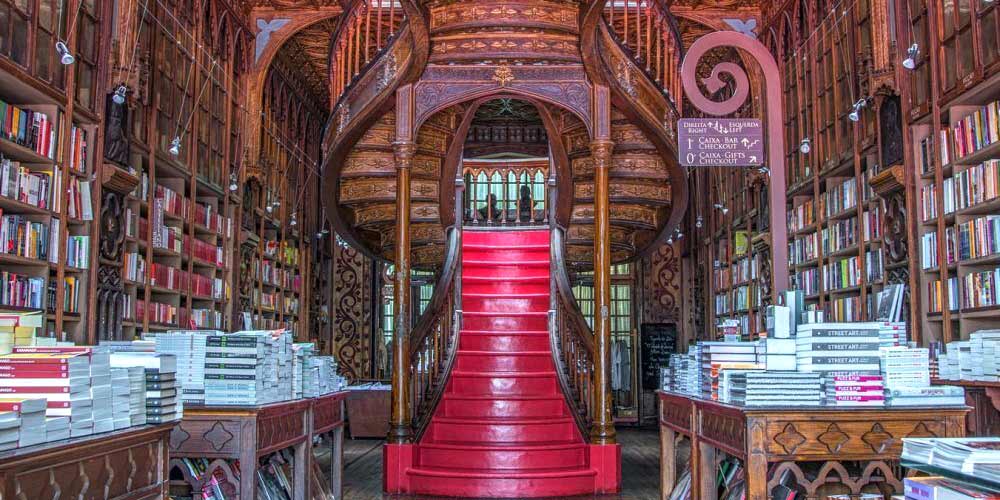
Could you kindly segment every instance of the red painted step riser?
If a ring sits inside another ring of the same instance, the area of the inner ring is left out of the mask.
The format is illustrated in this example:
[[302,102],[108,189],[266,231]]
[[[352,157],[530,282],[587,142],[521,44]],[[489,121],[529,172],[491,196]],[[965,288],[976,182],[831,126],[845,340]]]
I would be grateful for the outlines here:
[[501,295],[516,294],[550,293],[550,285],[548,281],[535,283],[529,282],[525,283],[510,281],[496,281],[486,282],[467,280],[462,283],[463,293],[474,294],[497,294]]
[[466,350],[505,352],[539,351],[550,350],[550,341],[547,334],[539,335],[505,335],[498,333],[492,335],[472,334],[464,332],[460,334],[459,349]]
[[442,440],[451,442],[475,444],[541,443],[558,442],[565,442],[574,438],[576,431],[572,422],[556,420],[552,423],[507,424],[493,423],[478,423],[472,419],[465,423],[450,422],[444,423],[437,423],[433,418],[428,435],[433,440]]
[[483,280],[496,281],[504,280],[506,278],[516,282],[516,278],[530,277],[533,279],[543,278],[549,280],[550,269],[547,267],[521,267],[512,265],[504,266],[492,266],[469,265],[463,263],[462,273],[464,278],[482,278]]
[[486,418],[509,417],[557,417],[568,416],[564,401],[559,396],[551,399],[505,399],[484,400],[450,399],[446,397],[442,402],[442,415],[446,417]]
[[549,296],[533,297],[484,297],[464,295],[462,299],[462,307],[464,311],[483,312],[494,312],[503,313],[507,312],[544,311],[548,310],[550,300]]
[[493,449],[446,449],[422,447],[418,459],[420,467],[432,467],[461,469],[465,467],[475,469],[478,464],[489,463],[492,469],[519,471],[530,471],[538,469],[551,469],[555,463],[567,467],[586,466],[587,454],[586,445],[577,446],[555,449],[525,450]]
[[547,231],[487,231],[465,230],[462,235],[463,244],[489,244],[499,246],[504,246],[546,244],[550,243],[550,233]]
[[501,355],[497,354],[485,355],[476,355],[460,352],[456,359],[456,369],[465,372],[489,373],[500,372],[529,372],[554,371],[554,364],[550,354],[538,355]]
[[508,264],[512,262],[529,261],[549,261],[551,258],[548,248],[541,250],[517,248],[497,248],[490,250],[484,250],[472,248],[463,248],[462,255],[463,260],[482,261],[493,262],[499,264]]
[[477,377],[457,376],[453,373],[446,392],[453,394],[484,396],[509,395],[536,396],[547,396],[559,394],[555,375],[539,377],[504,377],[500,376],[488,377]]
[[491,330],[501,334],[504,331],[523,331],[527,330],[542,331],[547,331],[548,327],[548,320],[546,315],[519,316],[494,316],[472,315],[467,314],[463,316],[462,328],[468,330]]
[[525,479],[521,478],[482,478],[422,476],[414,475],[412,480],[413,490],[426,495],[432,495],[456,497],[497,498],[524,498],[530,496],[568,496],[593,493],[595,489],[595,475],[575,477],[557,477]]

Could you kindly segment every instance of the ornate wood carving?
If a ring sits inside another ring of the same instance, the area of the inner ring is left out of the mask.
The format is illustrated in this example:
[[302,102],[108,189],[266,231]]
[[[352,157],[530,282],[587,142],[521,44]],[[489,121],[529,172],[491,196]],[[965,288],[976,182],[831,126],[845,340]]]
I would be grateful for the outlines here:
[[649,278],[645,283],[644,301],[642,305],[644,311],[643,315],[644,321],[660,323],[681,321],[681,270],[680,253],[674,244],[662,246],[643,259],[643,275]]
[[904,158],[903,152],[904,148],[902,114],[900,98],[897,94],[883,97],[878,109],[878,126],[880,131],[879,135],[881,139],[881,163],[883,167],[901,166]]
[[130,159],[130,132],[129,111],[127,101],[121,104],[115,103],[112,97],[115,93],[109,93],[106,97],[104,128],[104,159],[123,168],[128,168]]
[[70,444],[59,442],[0,453],[0,498],[8,499],[31,498],[112,498],[155,499],[167,497],[167,478],[164,473],[167,466],[167,439],[173,424],[135,428],[72,440]]
[[[370,260],[352,247],[342,244],[334,246],[333,303],[333,327],[332,350],[338,361],[338,367],[342,375],[352,379],[369,377],[372,369],[370,338],[372,308],[380,308],[382,304],[374,304],[369,300],[372,277]],[[378,341],[382,336],[377,336]]]

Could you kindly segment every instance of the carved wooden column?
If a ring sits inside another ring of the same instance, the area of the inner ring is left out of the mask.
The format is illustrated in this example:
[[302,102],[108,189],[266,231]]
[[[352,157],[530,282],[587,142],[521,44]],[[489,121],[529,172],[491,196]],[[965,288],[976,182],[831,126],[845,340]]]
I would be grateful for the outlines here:
[[412,87],[406,86],[397,91],[397,123],[396,140],[393,145],[397,180],[396,184],[395,273],[393,314],[395,318],[392,361],[391,396],[391,415],[388,442],[392,444],[403,444],[411,438],[411,422],[412,418],[410,376],[409,335],[411,328],[410,251],[411,169],[416,148],[412,135],[411,124],[412,110]]
[[139,179],[121,168],[128,166],[130,146],[129,129],[129,110],[127,104],[116,104],[109,93],[106,97],[103,154],[105,162],[101,169],[101,202],[95,311],[96,327],[96,340],[130,340],[122,337],[122,319],[125,315],[124,306],[123,258],[125,235],[125,197],[139,184]]
[[594,268],[594,376],[593,427],[590,435],[592,444],[615,444],[616,437],[612,414],[612,398],[610,380],[610,351],[611,347],[610,296],[611,261],[610,244],[609,175],[614,144],[610,138],[610,98],[607,87],[597,86],[594,93],[595,122],[594,139],[591,146],[594,168]]

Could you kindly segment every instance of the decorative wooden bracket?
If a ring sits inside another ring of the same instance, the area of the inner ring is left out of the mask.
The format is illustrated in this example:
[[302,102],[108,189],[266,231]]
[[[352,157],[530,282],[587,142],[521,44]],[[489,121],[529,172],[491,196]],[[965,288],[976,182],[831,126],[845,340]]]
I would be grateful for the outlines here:
[[133,191],[139,183],[139,178],[114,164],[106,163],[102,169],[101,182],[103,189],[112,191],[120,195],[125,195]]
[[902,165],[896,165],[884,170],[869,180],[869,182],[875,193],[884,198],[888,198],[892,194],[904,189],[904,173]]

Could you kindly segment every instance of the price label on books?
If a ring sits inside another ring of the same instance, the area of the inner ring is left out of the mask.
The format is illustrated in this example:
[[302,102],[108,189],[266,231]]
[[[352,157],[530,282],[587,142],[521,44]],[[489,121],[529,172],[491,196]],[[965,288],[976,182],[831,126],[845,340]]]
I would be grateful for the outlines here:
[[742,119],[701,118],[679,120],[679,160],[682,166],[706,167],[711,166],[750,167],[763,165],[764,157],[763,131],[761,121],[756,119]]

